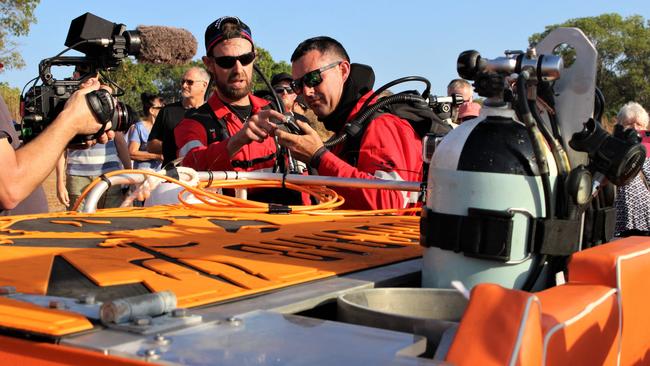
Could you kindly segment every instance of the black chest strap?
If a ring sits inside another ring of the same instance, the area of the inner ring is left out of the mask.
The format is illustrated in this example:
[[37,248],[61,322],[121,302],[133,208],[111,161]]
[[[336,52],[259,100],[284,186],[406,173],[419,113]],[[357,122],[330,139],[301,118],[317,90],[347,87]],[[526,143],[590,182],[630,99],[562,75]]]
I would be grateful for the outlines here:
[[186,118],[194,120],[200,123],[206,131],[207,146],[214,142],[222,141],[230,137],[227,127],[225,118],[218,119],[208,102],[204,104],[188,113],[187,112]]

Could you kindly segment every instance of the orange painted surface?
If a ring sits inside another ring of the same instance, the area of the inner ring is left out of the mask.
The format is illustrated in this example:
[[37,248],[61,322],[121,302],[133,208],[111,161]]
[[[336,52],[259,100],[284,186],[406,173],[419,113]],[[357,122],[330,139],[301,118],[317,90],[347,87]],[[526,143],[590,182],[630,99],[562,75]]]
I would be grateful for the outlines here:
[[569,283],[564,285],[551,288],[537,293],[542,305],[542,324],[545,340],[546,365],[569,365],[573,366],[610,365],[617,365],[620,338],[619,333],[619,317],[617,296],[616,291],[609,287],[604,286],[576,284]]
[[470,300],[446,359],[450,363],[456,365],[509,365],[512,359],[518,365],[540,365],[542,356],[541,310],[539,302],[535,295],[526,292],[506,289],[495,284],[479,284],[472,289]]
[[[19,293],[46,294],[54,257],[61,257],[99,287],[141,283],[153,292],[171,290],[176,294],[179,307],[192,307],[236,298],[296,284],[419,257],[422,251],[419,245],[419,222],[417,217],[391,216],[319,216],[303,214],[281,215],[203,211],[177,206],[166,206],[144,209],[101,210],[95,214],[66,213],[0,218],[0,284],[15,286]],[[0,317],[0,326],[8,325]],[[20,321],[11,325],[20,328]]]
[[41,366],[66,366],[70,365],[99,366],[141,366],[152,365],[149,363],[120,357],[104,355],[100,353],[58,345],[29,341],[8,337],[0,336],[0,365]]
[[92,324],[83,316],[78,314],[57,310],[43,308],[32,304],[3,297],[0,297],[0,324],[6,328],[20,329],[39,334],[45,334],[55,336],[60,336],[93,328]]
[[619,240],[574,254],[569,265],[569,282],[602,285],[618,289],[620,293],[622,316],[622,332],[621,365],[650,365],[650,284],[650,238],[644,237],[632,237]]

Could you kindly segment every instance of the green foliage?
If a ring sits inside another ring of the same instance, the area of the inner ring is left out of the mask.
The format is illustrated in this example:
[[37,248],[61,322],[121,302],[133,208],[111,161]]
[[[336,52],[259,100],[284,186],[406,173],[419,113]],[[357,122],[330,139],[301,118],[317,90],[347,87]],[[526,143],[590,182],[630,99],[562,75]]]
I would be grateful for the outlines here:
[[[260,47],[256,46],[257,55],[256,62],[255,60],[257,66],[270,82],[272,75],[283,72],[291,73],[291,67],[286,61],[275,62],[268,51]],[[267,89],[268,88],[262,79],[256,74],[254,79],[253,86],[253,91]]]
[[[650,23],[638,15],[623,18],[619,14],[611,13],[593,17],[571,19],[563,23],[547,26],[544,32],[534,34],[529,38],[529,42],[534,45],[546,36],[549,32],[558,27],[575,27],[580,28],[596,47],[599,55],[599,62],[597,70],[597,84],[603,92],[607,104],[605,112],[607,116],[614,116],[622,105],[629,101],[637,101],[645,107],[650,107]],[[572,58],[571,51],[564,50],[560,52],[566,58]]]
[[31,24],[36,22],[34,11],[40,0],[2,0],[0,3],[0,61],[7,69],[16,68],[20,68],[24,66],[24,61],[17,49],[17,43],[11,38],[27,35]]
[[[105,73],[108,78],[113,81],[123,89],[124,93],[119,99],[136,110],[141,112],[141,103],[140,96],[143,92],[160,94],[169,102],[180,100],[179,83],[184,72],[191,67],[196,66],[204,67],[202,61],[193,61],[189,64],[181,66],[157,65],[139,63],[126,59],[116,70]],[[267,50],[256,46],[258,54],[256,64],[269,80],[273,74],[283,72],[290,72],[290,65],[284,61],[275,62]],[[266,85],[256,74],[253,80],[253,90],[267,89]]]
[[[191,67],[196,66],[202,66],[201,61],[192,61],[189,65],[176,66],[140,63],[133,62],[129,59],[125,59],[123,63],[116,70],[105,73],[108,78],[121,88],[124,94],[118,98],[138,111],[142,111],[140,95],[145,92],[150,93],[159,94],[164,97],[166,101],[170,102],[179,100],[179,82],[184,72]],[[117,87],[113,88],[118,92]]]

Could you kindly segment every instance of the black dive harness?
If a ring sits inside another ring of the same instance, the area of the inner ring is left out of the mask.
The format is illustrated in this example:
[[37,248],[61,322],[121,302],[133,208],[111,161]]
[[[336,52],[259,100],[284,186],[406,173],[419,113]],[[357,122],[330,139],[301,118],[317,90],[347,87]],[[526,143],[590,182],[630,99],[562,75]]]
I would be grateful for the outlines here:
[[[215,142],[222,141],[230,137],[227,127],[225,118],[218,118],[208,103],[205,103],[198,108],[188,113],[186,118],[194,120],[200,123],[206,131],[207,146]],[[276,154],[272,153],[268,155],[248,160],[232,160],[231,165],[236,168],[249,169],[256,165],[272,160],[276,157]],[[269,104],[261,108],[264,109],[270,109]]]

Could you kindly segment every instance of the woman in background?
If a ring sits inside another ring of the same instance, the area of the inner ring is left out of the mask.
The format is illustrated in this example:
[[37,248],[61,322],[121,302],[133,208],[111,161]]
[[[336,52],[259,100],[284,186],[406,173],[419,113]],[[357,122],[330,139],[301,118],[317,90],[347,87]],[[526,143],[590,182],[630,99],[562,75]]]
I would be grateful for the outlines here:
[[[617,196],[615,201],[616,215],[616,236],[622,237],[633,236],[646,236],[650,235],[650,159],[646,158],[642,168],[638,175],[625,185],[617,186]],[[627,129],[632,128],[638,131],[644,131],[648,129],[649,116],[645,109],[639,104],[634,102],[629,102],[622,107],[617,116],[617,123]]]
[[162,155],[147,152],[147,143],[150,132],[155,122],[157,116],[161,108],[164,107],[163,99],[159,96],[154,94],[142,93],[141,97],[143,109],[143,118],[130,127],[128,135],[128,148],[131,160],[133,160],[133,165],[134,169],[141,169],[160,170],[162,162]]

